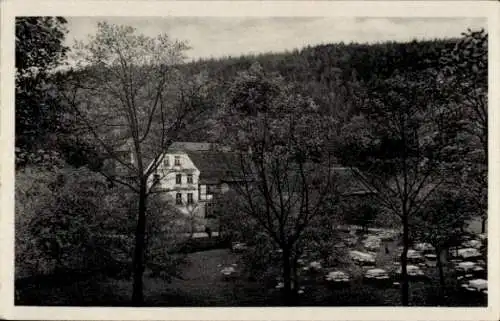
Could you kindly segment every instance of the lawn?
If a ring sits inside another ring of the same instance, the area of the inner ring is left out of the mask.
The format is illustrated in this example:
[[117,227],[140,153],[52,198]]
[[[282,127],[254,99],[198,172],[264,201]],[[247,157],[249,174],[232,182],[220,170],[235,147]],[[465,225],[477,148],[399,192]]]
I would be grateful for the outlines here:
[[[217,249],[188,254],[188,264],[183,268],[182,279],[175,279],[170,283],[162,279],[146,277],[144,279],[144,290],[146,306],[226,306],[273,305],[273,301],[277,303],[278,295],[262,290],[262,285],[245,279],[225,279],[221,272],[223,267],[237,264],[239,257],[227,249]],[[30,282],[16,283],[16,304],[20,305],[95,306],[126,306],[130,301],[132,286],[130,280],[117,280],[97,274],[96,275],[60,280],[53,278],[49,281],[44,277],[34,279]],[[236,269],[240,268],[236,265]]]
[[[271,285],[266,285],[239,275],[241,268],[240,256],[227,249],[214,249],[187,254],[188,264],[182,269],[182,277],[169,282],[146,275],[144,282],[145,303],[149,306],[274,306],[280,304],[280,292]],[[301,299],[300,305],[320,306],[329,306],[400,305],[400,289],[391,282],[382,287],[363,283],[362,276],[369,267],[361,267],[345,258],[336,265],[322,271],[302,283],[305,287]],[[25,305],[37,305],[124,306],[129,305],[132,286],[129,280],[116,280],[97,274],[49,281],[41,279],[16,286],[16,304]],[[430,279],[426,281],[412,281],[410,285],[411,293],[411,301],[413,305],[428,305],[431,297],[437,293],[437,272],[434,266],[423,268]],[[385,269],[390,272],[398,268],[392,263],[399,256],[398,241],[388,241],[389,254],[386,254],[384,244],[380,247],[376,260],[376,267]],[[347,289],[330,289],[324,279],[327,272],[336,269],[344,271],[353,277]],[[449,295],[446,305],[486,305],[484,299],[471,300],[461,297],[460,293],[453,290]],[[233,277],[227,278],[220,271],[230,265],[237,271]],[[362,245],[358,242],[352,248],[362,250]],[[451,270],[446,270],[449,280]]]

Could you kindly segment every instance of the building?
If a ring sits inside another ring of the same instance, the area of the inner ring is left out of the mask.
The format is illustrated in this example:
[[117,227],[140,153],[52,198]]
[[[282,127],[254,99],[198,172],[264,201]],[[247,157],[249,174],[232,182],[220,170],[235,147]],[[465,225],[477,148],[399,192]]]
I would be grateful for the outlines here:
[[160,192],[167,201],[173,204],[183,214],[196,217],[202,221],[211,216],[212,202],[216,194],[222,194],[228,191],[233,184],[237,184],[241,179],[236,175],[237,171],[236,162],[238,156],[232,153],[228,149],[209,143],[174,142],[162,156],[163,160],[158,167],[150,182],[154,187],[155,192]]
[[[207,224],[209,219],[214,217],[213,212],[216,195],[224,194],[243,181],[240,166],[240,155],[218,145],[204,142],[174,142],[160,158],[162,160],[148,182],[151,189],[162,197],[183,215],[196,221],[195,225],[201,228]],[[360,172],[349,167],[335,166],[329,168],[315,163],[309,163],[305,166],[311,178],[317,176],[319,180],[327,173],[331,175],[340,193],[350,197],[361,197],[372,192],[359,179]],[[129,152],[123,154],[124,160],[134,161]],[[292,180],[298,173],[292,170],[288,176]]]

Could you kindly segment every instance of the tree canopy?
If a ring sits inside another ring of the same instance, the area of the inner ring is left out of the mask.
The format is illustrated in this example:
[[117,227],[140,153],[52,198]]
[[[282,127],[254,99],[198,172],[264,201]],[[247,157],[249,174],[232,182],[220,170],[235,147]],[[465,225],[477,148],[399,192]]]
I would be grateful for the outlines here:
[[62,63],[68,49],[64,44],[66,19],[60,17],[17,17],[16,22],[16,43],[15,47],[16,87],[16,145],[18,158],[22,163],[33,157],[33,153],[41,149],[54,150],[54,143],[49,142],[57,139],[55,133],[59,132],[63,126],[61,106],[57,96],[57,85],[54,79],[54,69]]

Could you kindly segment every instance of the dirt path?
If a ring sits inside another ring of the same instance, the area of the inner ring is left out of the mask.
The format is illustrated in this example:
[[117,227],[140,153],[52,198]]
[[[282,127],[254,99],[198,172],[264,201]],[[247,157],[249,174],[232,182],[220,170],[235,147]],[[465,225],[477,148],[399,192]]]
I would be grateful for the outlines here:
[[185,297],[194,305],[231,305],[236,298],[238,283],[230,280],[225,280],[221,272],[222,269],[227,266],[233,266],[238,272],[239,267],[237,262],[238,258],[228,250],[220,249],[193,253],[188,255],[188,265],[183,268],[182,279],[175,279],[169,284],[156,289],[153,288],[150,296],[159,298],[154,300],[156,301],[166,295],[168,296],[173,295]]

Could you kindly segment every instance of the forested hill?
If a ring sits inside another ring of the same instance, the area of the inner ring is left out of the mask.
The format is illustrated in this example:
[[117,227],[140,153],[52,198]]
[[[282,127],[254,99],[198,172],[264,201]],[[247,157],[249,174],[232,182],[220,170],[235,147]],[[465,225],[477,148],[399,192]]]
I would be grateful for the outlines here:
[[[204,60],[188,63],[183,66],[187,72],[193,74],[204,72],[208,74],[208,78],[215,84],[216,103],[227,93],[233,80],[238,73],[247,70],[255,62],[259,63],[266,73],[277,73],[295,86],[296,90],[312,98],[324,112],[335,116],[342,122],[348,120],[353,112],[353,100],[358,95],[352,90],[363,90],[370,81],[376,79],[386,79],[397,70],[415,72],[422,71],[430,67],[437,67],[443,49],[453,49],[457,39],[401,42],[391,42],[372,44],[344,43],[309,46],[302,49],[279,53],[273,53]],[[188,137],[185,139],[198,140],[204,138],[200,137]]]
[[452,49],[458,39],[440,39],[442,40],[402,42],[389,42],[373,44],[343,43],[308,46],[300,50],[287,51],[282,53],[271,53],[256,55],[246,55],[239,57],[229,57],[217,59],[199,60],[185,65],[194,72],[208,71],[211,76],[221,79],[230,79],[239,71],[248,69],[252,63],[257,62],[267,71],[278,72],[288,80],[299,82],[327,82],[336,78],[340,75],[342,79],[349,79],[355,74],[358,80],[367,81],[375,77],[381,77],[385,78],[391,75],[393,71],[406,69],[415,71],[423,69],[437,63],[443,49]]

